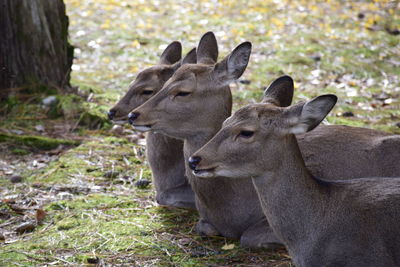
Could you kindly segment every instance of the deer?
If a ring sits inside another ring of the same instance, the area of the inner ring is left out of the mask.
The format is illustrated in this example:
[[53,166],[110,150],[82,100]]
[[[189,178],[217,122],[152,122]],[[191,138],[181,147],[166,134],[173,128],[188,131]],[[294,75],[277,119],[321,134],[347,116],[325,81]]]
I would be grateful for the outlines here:
[[[250,42],[245,42],[236,47],[231,53],[218,63],[218,47],[216,37],[211,31],[202,36],[197,47],[197,64],[187,64],[180,67],[164,85],[160,91],[147,101],[129,114],[129,121],[135,129],[142,131],[158,132],[184,141],[184,156],[186,160],[209,140],[220,128],[224,120],[231,115],[232,99],[229,83],[239,78],[246,69],[249,59],[252,46]],[[262,247],[275,248],[281,244],[269,227],[260,205],[253,185],[246,178],[232,181],[223,177],[216,179],[217,183],[199,179],[187,167],[186,175],[195,193],[196,206],[200,217],[196,225],[196,230],[199,234],[209,236],[221,235],[230,238],[240,239],[241,245],[247,247]]]
[[[244,43],[240,45],[223,60],[217,64],[218,50],[215,38],[211,33],[207,33],[201,39],[197,48],[197,65],[187,64],[177,71],[158,93],[141,106],[131,112],[130,119],[133,126],[144,131],[156,131],[179,139],[184,140],[184,152],[186,161],[198,149],[206,143],[221,127],[224,120],[231,115],[232,96],[228,84],[232,81],[240,77],[246,68],[251,47],[251,43]],[[245,176],[243,180],[229,181],[222,176],[217,179],[218,183],[208,183],[197,178],[193,175],[188,164],[186,173],[196,195],[200,218],[196,228],[199,233],[205,235],[220,235],[240,239],[243,247],[276,247],[280,242],[273,234],[263,213],[256,193],[251,182]],[[349,178],[357,178],[364,169],[372,168],[373,158],[369,156],[370,161],[363,161],[364,166],[352,166],[351,161],[344,159],[340,161],[345,165],[337,169],[332,168],[325,162],[323,153],[330,152],[335,158],[340,158],[341,149],[346,148],[353,151],[348,154],[364,151],[366,145],[372,147],[370,143],[372,137],[385,137],[390,135],[383,132],[365,129],[366,133],[360,128],[345,134],[343,140],[332,134],[332,129],[336,129],[333,124],[328,130],[317,129],[309,133],[318,132],[314,137],[324,149],[313,146],[305,153],[312,172],[317,173],[321,172],[332,179],[334,173],[343,174]],[[272,95],[278,95],[281,105],[290,105],[293,95],[293,80],[286,75],[271,85],[274,90],[268,90],[263,101],[272,101]],[[312,142],[313,136],[304,136],[303,142]],[[347,141],[352,139],[358,140],[354,146]],[[324,143],[321,134],[325,134],[329,140]],[[337,131],[348,129],[347,127],[337,126]],[[378,139],[375,145],[379,145]]]
[[[234,181],[248,177],[256,189],[263,211],[275,234],[284,243],[296,266],[302,267],[317,266],[400,266],[400,177],[372,177],[348,179],[338,176],[333,180],[327,180],[314,176],[306,166],[296,135],[310,133],[316,128],[336,104],[337,99],[336,95],[322,95],[308,101],[285,107],[278,98],[273,99],[270,93],[270,101],[248,105],[241,108],[223,123],[221,130],[206,144],[191,156],[189,163],[193,168],[193,174],[200,179],[218,182],[219,177],[223,176]],[[349,163],[346,168],[352,167]]]
[[[190,186],[185,175],[185,166],[183,154],[183,141],[157,133],[147,133],[146,138],[146,152],[148,161],[152,172],[152,178],[156,193],[156,200],[159,205],[180,208],[195,209],[194,193]],[[174,41],[167,46],[161,55],[158,64],[150,67],[138,73],[136,79],[132,82],[128,91],[121,99],[108,113],[108,117],[116,124],[121,124],[128,123],[128,113],[133,109],[141,105],[160,90],[164,84],[181,65],[192,63],[196,63],[196,49],[194,48],[188,52],[186,56],[181,60],[182,46],[180,42]]]
[[[244,43],[240,45],[222,61],[217,64],[218,50],[217,43],[214,35],[210,31],[202,37],[197,48],[197,65],[189,64],[182,67],[177,71],[158,93],[141,106],[131,112],[129,116],[130,122],[135,128],[144,131],[156,131],[172,137],[184,140],[184,153],[186,161],[199,148],[205,144],[221,127],[223,121],[231,115],[232,97],[228,84],[241,76],[247,65],[251,48],[251,43]],[[196,178],[187,166],[186,173],[190,183],[196,195],[196,203],[200,216],[196,228],[197,232],[203,235],[222,235],[228,237],[240,239],[243,247],[276,247],[280,242],[273,234],[266,221],[252,183],[246,179],[230,182],[224,177],[218,178],[218,183],[207,183]],[[342,167],[338,169],[329,169],[329,164],[325,164],[329,170],[319,167],[324,164],[318,149],[308,152],[310,165],[315,172],[325,171],[324,174],[345,172],[351,178],[356,178],[362,170],[373,162],[366,162],[367,165],[347,170]],[[291,87],[293,92],[293,80],[289,77],[284,77],[271,86],[277,90],[269,90],[263,101],[272,101],[271,94],[276,94],[281,98],[282,104],[290,105],[293,95],[277,89]],[[362,145],[352,146],[346,143],[347,139],[342,141],[333,139],[320,145],[326,145],[325,151],[330,151],[332,145],[336,157],[340,157],[341,149],[347,147],[355,153],[364,149]],[[362,130],[351,132],[353,134],[346,138],[353,138],[362,141],[368,146],[370,140],[364,136],[358,136]],[[352,167],[348,160],[342,160],[346,165]],[[311,142],[312,138],[305,137],[305,142]],[[315,139],[323,139],[318,134]],[[378,130],[375,135],[380,135]]]

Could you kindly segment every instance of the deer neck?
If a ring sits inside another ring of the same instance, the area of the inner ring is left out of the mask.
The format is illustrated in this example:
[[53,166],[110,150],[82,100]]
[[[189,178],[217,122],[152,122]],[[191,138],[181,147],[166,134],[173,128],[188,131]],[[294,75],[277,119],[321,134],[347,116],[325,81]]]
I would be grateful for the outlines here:
[[289,248],[297,242],[303,241],[310,236],[310,232],[318,222],[321,203],[323,203],[320,185],[315,178],[313,178],[306,168],[300,151],[296,139],[293,135],[285,139],[284,144],[279,150],[282,151],[280,165],[267,171],[262,175],[258,177],[253,177],[253,183],[259,196],[264,212],[273,229]]

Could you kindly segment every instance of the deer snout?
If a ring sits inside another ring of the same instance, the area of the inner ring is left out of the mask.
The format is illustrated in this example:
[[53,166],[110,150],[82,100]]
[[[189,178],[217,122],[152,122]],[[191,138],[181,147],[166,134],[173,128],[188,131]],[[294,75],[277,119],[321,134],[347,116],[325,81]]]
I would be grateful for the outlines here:
[[107,112],[107,117],[108,115],[109,120],[113,120],[114,116],[115,118],[116,112],[115,110],[109,110],[111,111]]
[[140,113],[136,112],[131,112],[130,114],[129,112],[128,119],[129,123],[132,124],[133,124],[134,121],[139,117]]
[[194,157],[190,157],[188,160],[189,166],[192,170],[196,170],[196,168],[202,159],[200,158],[202,157],[196,156],[192,156]]

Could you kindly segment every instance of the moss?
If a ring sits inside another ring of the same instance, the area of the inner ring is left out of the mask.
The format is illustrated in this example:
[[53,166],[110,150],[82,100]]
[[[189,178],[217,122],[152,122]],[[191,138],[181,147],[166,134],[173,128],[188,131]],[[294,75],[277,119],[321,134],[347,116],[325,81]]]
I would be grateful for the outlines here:
[[82,126],[92,129],[110,128],[111,124],[108,119],[103,116],[99,116],[98,113],[94,112],[91,110],[85,112],[80,116],[79,121],[79,125]]
[[79,142],[70,140],[59,139],[55,139],[47,137],[39,136],[17,135],[15,135],[0,133],[0,143],[8,143],[19,146],[27,147],[31,149],[38,150],[49,150],[57,148],[59,145],[74,146],[79,145]]
[[85,111],[84,109],[83,102],[84,104],[83,98],[73,94],[68,94],[70,95],[63,95],[58,97],[59,99],[58,110],[63,114],[66,119],[74,119],[79,118],[80,114]]
[[13,108],[17,106],[20,102],[16,96],[10,96],[6,98],[3,104],[4,105],[1,109],[0,107],[0,114],[6,114],[10,112]]
[[12,153],[16,155],[26,155],[30,153],[30,152],[24,149],[18,148],[14,148],[16,149],[11,150],[11,154]]
[[78,227],[80,226],[80,222],[78,220],[74,219],[68,219],[70,220],[65,220],[61,221],[56,224],[57,228],[57,230],[63,231],[64,230],[69,230],[73,228]]

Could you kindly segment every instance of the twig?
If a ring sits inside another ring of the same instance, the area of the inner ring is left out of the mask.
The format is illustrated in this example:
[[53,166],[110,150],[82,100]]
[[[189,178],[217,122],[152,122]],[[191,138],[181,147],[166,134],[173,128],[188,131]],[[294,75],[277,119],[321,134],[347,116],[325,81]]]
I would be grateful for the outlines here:
[[61,258],[53,256],[51,256],[52,258],[63,262],[68,264],[69,265],[74,265],[74,263],[69,262]]

